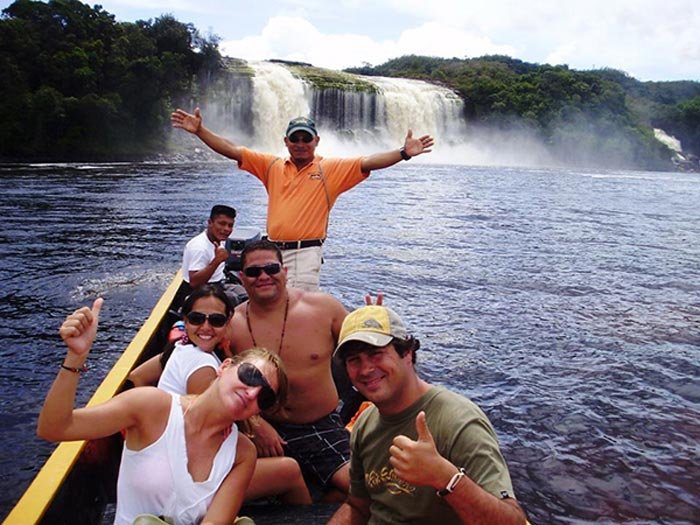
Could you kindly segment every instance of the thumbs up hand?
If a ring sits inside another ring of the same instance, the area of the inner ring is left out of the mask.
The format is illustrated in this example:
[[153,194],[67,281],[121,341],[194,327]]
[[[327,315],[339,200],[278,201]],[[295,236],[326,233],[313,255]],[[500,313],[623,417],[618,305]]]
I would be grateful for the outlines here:
[[421,411],[416,418],[417,440],[413,440],[406,436],[400,435],[395,437],[392,445],[389,449],[391,463],[397,476],[403,480],[414,485],[421,486],[441,486],[442,482],[441,470],[451,463],[438,454],[433,437],[427,425],[425,412]]
[[220,245],[215,248],[215,256],[214,258],[215,262],[219,264],[226,261],[230,255],[229,251],[225,248],[225,241],[222,241]]
[[79,356],[86,356],[95,340],[99,318],[103,302],[103,298],[99,298],[94,301],[92,308],[85,306],[75,311],[66,318],[59,330],[60,335],[68,347],[69,351]]

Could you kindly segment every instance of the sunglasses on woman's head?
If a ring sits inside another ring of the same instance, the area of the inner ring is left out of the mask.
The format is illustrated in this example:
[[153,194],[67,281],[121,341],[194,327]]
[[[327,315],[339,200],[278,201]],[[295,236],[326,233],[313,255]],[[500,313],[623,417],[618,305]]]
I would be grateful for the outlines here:
[[275,275],[281,271],[281,264],[277,263],[272,263],[262,266],[250,266],[242,270],[245,276],[252,278],[256,278],[260,276],[263,271],[269,276]]
[[217,328],[223,327],[226,323],[228,319],[226,315],[219,313],[205,314],[200,312],[192,311],[185,315],[188,322],[193,325],[198,326],[202,325],[207,320],[211,326]]
[[257,397],[258,407],[262,410],[266,410],[270,408],[275,404],[277,396],[260,370],[254,365],[247,362],[242,362],[238,368],[238,377],[241,382],[247,386],[254,387],[261,387]]

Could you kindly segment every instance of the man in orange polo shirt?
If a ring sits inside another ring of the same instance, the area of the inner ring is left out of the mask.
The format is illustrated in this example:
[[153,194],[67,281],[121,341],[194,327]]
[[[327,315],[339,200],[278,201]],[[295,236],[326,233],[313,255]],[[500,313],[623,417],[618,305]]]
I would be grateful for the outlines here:
[[415,139],[409,129],[403,147],[389,151],[351,159],[325,158],[314,154],[320,140],[314,121],[305,117],[297,117],[289,122],[284,139],[290,157],[282,159],[273,155],[256,152],[221,137],[204,126],[199,108],[192,115],[179,108],[171,116],[172,125],[194,134],[215,152],[237,161],[240,168],[254,175],[264,184],[268,194],[267,233],[270,240],[279,246],[283,254],[289,285],[312,291],[318,290],[322,257],[322,245],[326,237],[330,211],[338,196],[366,179],[371,171],[385,168],[420,154],[430,152],[434,142],[429,134]]

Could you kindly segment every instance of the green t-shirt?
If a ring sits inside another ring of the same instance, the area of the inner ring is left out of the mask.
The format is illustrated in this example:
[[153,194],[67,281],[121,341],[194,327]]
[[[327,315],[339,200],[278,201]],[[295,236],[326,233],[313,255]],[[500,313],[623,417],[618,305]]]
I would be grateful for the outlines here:
[[485,490],[499,498],[514,497],[511,480],[506,463],[500,452],[495,432],[488,419],[478,406],[466,398],[440,387],[432,387],[416,403],[401,413],[393,416],[381,416],[375,406],[364,411],[353,427],[351,439],[350,495],[371,500],[369,524],[400,523],[452,525],[462,523],[448,503],[438,496],[432,487],[419,487],[407,483],[397,477],[389,460],[389,449],[395,436],[404,435],[412,439],[418,439],[414,420],[421,410],[425,411],[427,424],[436,444],[439,454],[459,468],[464,468],[468,476]]

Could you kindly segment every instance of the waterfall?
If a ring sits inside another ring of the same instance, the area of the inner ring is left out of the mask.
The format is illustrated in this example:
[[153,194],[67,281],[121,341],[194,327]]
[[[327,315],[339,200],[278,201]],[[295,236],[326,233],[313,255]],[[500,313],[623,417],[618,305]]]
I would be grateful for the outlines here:
[[253,79],[254,90],[252,104],[254,135],[251,145],[263,151],[280,153],[284,154],[283,139],[289,120],[297,116],[308,116],[310,112],[310,89],[299,79],[293,76],[287,68],[270,62],[257,62],[251,64],[255,72]]
[[429,134],[444,143],[454,143],[463,138],[466,131],[463,102],[453,91],[425,82],[407,79],[377,77],[366,78],[376,84],[381,90],[384,107],[384,123],[383,132],[388,141],[402,141],[409,127],[418,135]]
[[[322,89],[294,75],[291,68],[276,62],[248,62],[230,58],[229,70],[203,87],[198,99],[190,102],[190,112],[199,104],[207,127],[238,144],[282,156],[288,155],[282,139],[289,120],[298,116],[310,116],[316,120],[320,138],[318,153],[323,156],[359,156],[398,148],[403,144],[408,128],[412,129],[415,137],[430,133],[436,141],[432,154],[421,156],[411,163],[431,163],[514,166],[549,166],[558,163],[548,145],[530,128],[496,129],[466,124],[463,100],[448,88],[417,80],[364,76],[328,71],[307,70],[321,76],[326,86]],[[175,150],[191,150],[194,142],[196,155],[213,155],[184,134],[171,134]]]
[[[416,136],[431,134],[439,144],[445,145],[454,143],[464,136],[466,128],[462,100],[450,90],[422,81],[390,78],[354,76],[362,81],[376,86],[376,92],[335,88],[319,89],[295,76],[285,65],[269,62],[251,62],[247,64],[253,72],[252,77],[238,72],[230,73],[228,81],[207,88],[202,107],[205,122],[208,127],[239,144],[280,155],[287,155],[282,141],[288,121],[297,116],[310,116],[316,120],[320,135],[319,154],[326,156],[342,156],[363,155],[398,147],[403,144],[407,131],[410,127]],[[429,162],[440,162],[436,155],[431,155]]]
[[653,129],[655,138],[672,150],[677,154],[682,154],[682,148],[681,143],[676,137],[668,135],[664,130],[656,128]]

